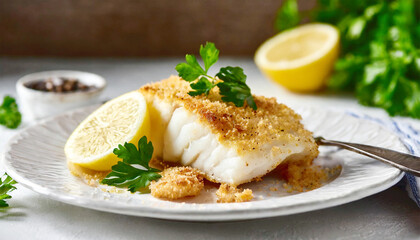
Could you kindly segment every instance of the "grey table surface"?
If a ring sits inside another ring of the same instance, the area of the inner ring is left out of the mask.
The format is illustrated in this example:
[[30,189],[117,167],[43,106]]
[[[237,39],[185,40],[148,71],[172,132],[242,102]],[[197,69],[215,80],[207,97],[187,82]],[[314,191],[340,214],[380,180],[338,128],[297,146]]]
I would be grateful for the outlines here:
[[[420,239],[420,209],[409,198],[404,190],[395,186],[382,192],[360,200],[331,208],[293,215],[245,221],[212,223],[171,221],[119,215],[81,208],[50,200],[19,185],[11,200],[9,209],[0,211],[0,239]],[[176,73],[173,68],[181,59],[168,58],[162,59],[64,59],[42,58],[4,58],[0,59],[0,98],[7,94],[16,96],[15,83],[22,76],[29,73],[48,70],[77,70],[93,72],[107,78],[108,86],[101,99],[108,99],[138,88],[145,83],[159,80]],[[385,116],[383,110],[362,107],[358,105],[355,99],[351,96],[328,94],[302,95],[290,93],[265,79],[258,70],[251,59],[228,59],[222,58],[219,65],[238,65],[243,67],[248,77],[248,81],[254,93],[277,97],[278,100],[292,106],[304,104],[347,109],[357,109],[378,117]],[[4,128],[0,130],[0,153],[7,139]],[[419,121],[400,117],[401,121],[408,121],[420,129]]]

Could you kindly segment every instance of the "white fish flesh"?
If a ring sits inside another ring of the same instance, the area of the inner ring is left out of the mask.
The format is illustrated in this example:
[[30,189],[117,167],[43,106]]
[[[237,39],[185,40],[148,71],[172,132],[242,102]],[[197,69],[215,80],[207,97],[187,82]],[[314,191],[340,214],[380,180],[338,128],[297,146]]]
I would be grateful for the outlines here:
[[277,103],[275,99],[256,96],[253,97],[258,107],[256,111],[249,107],[237,107],[232,104],[221,101],[217,90],[213,91],[207,96],[200,96],[192,97],[187,93],[191,90],[189,83],[174,76],[166,80],[144,86],[140,90],[145,97],[151,114],[152,132],[150,137],[155,149],[155,156],[163,161],[196,168],[203,172],[207,179],[214,182],[236,185],[248,182],[263,176],[271,171],[281,164],[288,161],[304,161],[311,162],[318,154],[318,149],[311,132],[307,131],[300,122],[301,117],[285,105]]

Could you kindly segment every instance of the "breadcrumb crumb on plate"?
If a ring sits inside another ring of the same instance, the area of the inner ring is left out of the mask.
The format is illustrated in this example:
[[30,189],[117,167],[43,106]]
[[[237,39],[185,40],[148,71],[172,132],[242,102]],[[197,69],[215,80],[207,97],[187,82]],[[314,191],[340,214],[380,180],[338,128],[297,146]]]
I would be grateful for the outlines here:
[[165,199],[172,200],[199,195],[204,186],[204,182],[202,173],[196,169],[189,167],[172,167],[166,169],[161,173],[162,177],[157,181],[152,181],[150,188],[152,196]]
[[99,186],[99,182],[110,172],[108,171],[96,171],[89,169],[83,167],[68,161],[67,160],[67,165],[71,173],[75,176],[81,178],[84,182],[90,186],[94,187]]
[[221,184],[216,194],[218,198],[217,202],[222,203],[231,203],[236,202],[236,203],[249,201],[253,199],[254,197],[252,193],[252,190],[248,189],[243,190],[234,186],[231,186],[227,184]]

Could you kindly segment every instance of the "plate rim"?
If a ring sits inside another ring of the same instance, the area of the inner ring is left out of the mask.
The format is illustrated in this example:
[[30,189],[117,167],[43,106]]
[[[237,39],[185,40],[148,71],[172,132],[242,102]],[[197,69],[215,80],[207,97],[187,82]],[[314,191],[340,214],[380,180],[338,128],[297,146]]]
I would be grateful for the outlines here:
[[[145,211],[144,214],[139,215],[138,212],[129,212],[129,208],[105,208],[110,206],[101,202],[96,206],[92,205],[88,199],[73,197],[63,197],[62,195],[51,192],[45,187],[37,185],[22,177],[13,170],[4,165],[7,173],[21,185],[29,189],[50,199],[75,206],[99,211],[132,216],[171,220],[186,221],[209,222],[232,221],[236,221],[257,219],[273,217],[285,216],[319,210],[337,206],[359,200],[372,195],[383,191],[391,187],[400,181],[405,173],[401,171],[396,177],[389,179],[384,183],[378,185],[367,189],[361,189],[346,197],[331,198],[328,201],[320,202],[311,205],[303,204],[294,205],[286,211],[280,207],[273,208],[273,207],[261,211],[249,211],[249,209],[231,209],[227,216],[225,211],[207,212],[203,212],[180,210],[175,209],[172,211],[156,209],[153,211]],[[145,207],[137,206],[137,210],[150,209],[149,207]],[[187,214],[180,218],[179,214]],[[89,206],[83,206],[84,203]]]
[[[56,120],[56,118],[69,116],[78,112],[88,111],[92,106],[79,109],[46,119],[27,127],[16,134],[9,140],[3,153],[0,160],[8,174],[20,184],[25,187],[50,199],[75,206],[102,211],[126,215],[162,219],[188,221],[201,221],[205,222],[226,221],[237,221],[289,215],[323,209],[349,203],[367,197],[385,190],[399,182],[404,177],[404,172],[399,170],[391,177],[387,178],[384,182],[378,183],[368,188],[362,188],[343,196],[330,198],[325,201],[317,201],[307,204],[306,202],[290,206],[286,209],[281,206],[272,206],[260,209],[253,209],[243,208],[219,209],[216,211],[198,211],[194,209],[188,210],[179,208],[173,209],[167,209],[151,208],[147,206],[136,205],[135,211],[131,211],[134,207],[130,205],[117,206],[113,205],[111,206],[110,202],[100,201],[96,201],[92,205],[92,200],[74,195],[65,195],[51,191],[48,187],[42,186],[20,175],[17,170],[6,160],[6,154],[11,151],[11,144],[21,138],[21,134],[39,125],[47,122]],[[389,133],[395,135],[402,144],[402,140],[394,133],[389,131]],[[230,204],[247,204],[245,203],[227,203]],[[326,111],[336,111],[328,108]],[[404,145],[406,152],[409,150]],[[308,107],[314,109],[316,107]]]

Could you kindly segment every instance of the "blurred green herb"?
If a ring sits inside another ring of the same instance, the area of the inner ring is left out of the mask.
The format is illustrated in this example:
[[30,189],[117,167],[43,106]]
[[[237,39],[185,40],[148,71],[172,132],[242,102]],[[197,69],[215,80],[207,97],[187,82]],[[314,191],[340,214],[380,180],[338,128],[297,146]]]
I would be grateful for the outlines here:
[[139,191],[143,193],[148,192],[148,187],[151,181],[159,179],[162,176],[159,174],[160,170],[150,167],[149,163],[152,157],[154,149],[151,141],[147,142],[147,138],[144,136],[138,141],[138,150],[135,145],[131,143],[125,143],[124,146],[120,144],[117,148],[113,149],[113,153],[123,160],[112,166],[112,170],[100,183],[118,187],[128,187],[129,192],[134,192]]
[[301,15],[299,14],[297,1],[295,0],[286,0],[282,5],[282,7],[278,10],[276,19],[275,20],[275,27],[278,31],[282,31],[297,26],[301,19]]
[[338,91],[355,91],[360,104],[384,108],[391,115],[401,115],[420,118],[420,1],[412,0],[318,0],[317,6],[313,11],[305,13],[295,11],[297,4],[297,0],[287,0],[278,12],[275,27],[280,31],[290,28],[298,24],[303,18],[308,17],[313,21],[329,23],[337,26],[341,35],[341,54],[335,65],[334,72],[327,83],[330,89]]
[[17,188],[13,185],[17,183],[6,173],[0,179],[0,208],[9,206],[5,199],[13,198],[7,193],[9,193],[16,189]]
[[245,102],[256,111],[257,107],[255,103],[250,89],[246,83],[246,76],[244,73],[242,68],[238,67],[232,67],[230,66],[221,68],[214,78],[208,74],[208,70],[213,64],[217,62],[219,54],[219,50],[215,47],[214,43],[207,42],[205,46],[201,45],[200,48],[200,55],[203,60],[205,68],[202,68],[194,55],[186,54],[186,63],[179,63],[175,68],[181,78],[191,83],[190,86],[194,91],[190,91],[188,94],[192,96],[196,96],[204,94],[208,95],[212,89],[216,86],[218,87],[223,101],[233,103],[238,107],[243,107]]
[[3,125],[9,128],[14,129],[18,127],[20,125],[21,121],[21,114],[18,109],[15,99],[9,96],[5,96],[3,100],[2,106],[1,104],[0,107],[0,125]]

